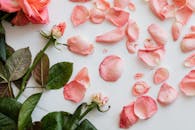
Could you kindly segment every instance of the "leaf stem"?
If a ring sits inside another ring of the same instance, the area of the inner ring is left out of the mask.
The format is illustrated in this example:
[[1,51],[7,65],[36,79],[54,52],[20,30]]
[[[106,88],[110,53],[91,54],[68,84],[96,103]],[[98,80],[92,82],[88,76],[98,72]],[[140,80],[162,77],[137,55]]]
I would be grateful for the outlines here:
[[13,98],[15,97],[13,93],[12,86],[11,88],[11,83],[12,82],[8,81],[8,88],[9,96]]
[[87,110],[79,117],[79,121],[80,120],[84,117],[91,111],[95,108],[97,108],[98,105],[94,102],[91,103],[91,104],[87,106]]
[[29,68],[22,81],[21,88],[17,96],[16,97],[17,100],[25,89],[26,83],[27,85],[27,80],[28,80],[31,74],[31,73],[38,63],[44,54],[44,53],[49,46],[53,43],[55,43],[56,39],[52,38],[50,38],[48,42],[42,50],[38,53],[37,57],[34,61],[30,68]]

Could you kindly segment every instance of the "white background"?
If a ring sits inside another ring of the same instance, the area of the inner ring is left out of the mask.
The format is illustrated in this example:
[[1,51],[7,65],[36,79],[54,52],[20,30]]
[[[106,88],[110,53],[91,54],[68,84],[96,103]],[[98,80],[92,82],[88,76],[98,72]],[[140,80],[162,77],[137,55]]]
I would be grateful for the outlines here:
[[[91,80],[91,85],[87,92],[83,101],[90,101],[91,94],[101,92],[109,97],[109,103],[111,107],[110,111],[102,114],[96,111],[91,112],[87,117],[99,130],[119,130],[118,124],[119,120],[119,115],[124,105],[126,105],[135,100],[131,93],[132,86],[135,82],[133,77],[136,72],[141,72],[145,74],[143,80],[147,82],[151,87],[151,88],[148,94],[156,99],[160,86],[152,84],[152,76],[155,71],[145,67],[138,60],[136,54],[133,55],[128,53],[125,46],[125,40],[113,45],[104,45],[95,42],[95,37],[98,35],[116,28],[114,26],[107,22],[97,25],[88,22],[76,28],[74,28],[70,20],[71,12],[74,6],[79,3],[72,3],[67,0],[52,0],[49,6],[50,23],[46,25],[34,25],[30,24],[22,27],[13,27],[8,23],[3,23],[6,29],[7,43],[17,49],[23,48],[29,46],[31,50],[33,58],[45,44],[46,42],[39,34],[40,29],[41,30],[49,31],[53,25],[63,21],[67,22],[67,28],[63,37],[58,41],[65,43],[68,37],[76,35],[80,35],[94,44],[95,50],[94,54],[86,57],[76,55],[70,52],[64,47],[60,47],[61,51],[58,50],[53,47],[49,48],[46,52],[50,59],[51,65],[63,61],[74,62],[74,69],[72,78],[76,75],[81,68],[85,66],[88,67],[89,73]],[[153,23],[159,23],[169,34],[169,39],[166,48],[166,55],[161,64],[162,67],[166,67],[170,73],[170,79],[166,82],[179,90],[178,85],[184,75],[188,73],[190,70],[183,67],[182,62],[191,53],[183,54],[180,50],[180,45],[181,37],[177,42],[173,42],[171,35],[171,28],[172,20],[161,21],[154,16],[149,9],[147,3],[143,0],[136,0],[132,1],[136,4],[136,12],[130,12],[130,18],[134,19],[138,23],[140,30],[139,47],[142,47],[144,39],[149,37],[147,30],[148,26]],[[172,105],[165,107],[158,105],[159,109],[156,115],[145,121],[140,121],[131,128],[131,130],[195,130],[194,120],[195,122],[195,98],[190,98],[186,97],[180,92],[178,99]],[[36,108],[33,114],[33,120],[39,120],[49,112],[56,111],[64,111],[73,112],[78,105],[65,100],[63,96],[63,88],[55,91],[45,91],[38,105],[42,108]],[[103,58],[111,54],[115,54],[123,58],[125,62],[125,66],[123,75],[117,82],[111,83],[106,82],[101,79],[98,72],[98,67]],[[182,36],[189,31],[190,25],[195,24],[195,16],[194,14],[187,26],[183,29]],[[39,90],[35,89],[27,89],[23,97],[21,97],[20,101],[24,101],[27,96]],[[32,78],[28,86],[38,86]],[[92,7],[92,3],[90,2],[86,4],[82,4],[89,8]],[[104,48],[108,50],[108,53],[103,53]]]

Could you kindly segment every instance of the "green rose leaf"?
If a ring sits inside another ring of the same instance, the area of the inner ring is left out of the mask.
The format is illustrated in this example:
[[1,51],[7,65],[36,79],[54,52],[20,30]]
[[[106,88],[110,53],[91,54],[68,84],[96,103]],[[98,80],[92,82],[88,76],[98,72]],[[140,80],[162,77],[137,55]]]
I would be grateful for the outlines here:
[[5,32],[4,28],[2,24],[2,22],[0,22],[0,59],[5,62],[6,60],[6,47],[5,36]]
[[29,124],[33,123],[31,121],[31,115],[39,100],[41,96],[41,93],[37,93],[39,94],[35,94],[29,97],[23,104],[19,113],[18,122],[18,130],[24,130],[28,128]]
[[43,54],[43,56],[36,66],[32,73],[34,78],[38,84],[39,83],[42,87],[43,85],[44,87],[47,82],[49,74],[49,59],[47,55],[45,54]]
[[48,81],[46,85],[46,88],[49,89],[58,89],[62,87],[62,86],[68,82],[72,74],[73,67],[73,63],[67,62],[60,62],[62,63],[58,63],[52,66],[49,71],[49,76]]
[[6,68],[5,67],[1,61],[0,63],[0,76],[1,80],[0,81],[4,80],[5,81],[7,82],[8,78],[8,73]]
[[63,128],[64,125],[67,121],[71,115],[71,114],[64,112],[54,112],[47,114],[41,121],[42,125],[41,129],[44,130],[67,130]]
[[22,105],[14,99],[10,98],[0,98],[0,113],[1,113],[7,116],[17,122],[20,109]]
[[10,56],[6,62],[6,66],[9,72],[9,81],[13,81],[21,78],[27,71],[31,63],[31,53],[29,49],[30,48],[24,48],[19,50],[17,50],[11,57]]
[[16,124],[14,120],[1,113],[0,114],[0,130],[15,130],[16,128]]
[[1,83],[0,86],[0,97],[10,97],[9,89],[8,88],[8,84],[6,83]]
[[15,51],[12,47],[6,44],[6,58],[8,59]]
[[93,124],[89,121],[86,119],[82,121],[80,125],[75,129],[77,130],[97,130]]

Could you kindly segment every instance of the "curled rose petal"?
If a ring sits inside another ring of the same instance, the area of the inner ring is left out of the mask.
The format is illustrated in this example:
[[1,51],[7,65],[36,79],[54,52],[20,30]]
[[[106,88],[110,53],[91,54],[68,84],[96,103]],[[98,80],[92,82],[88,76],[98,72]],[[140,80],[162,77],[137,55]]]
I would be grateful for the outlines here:
[[162,45],[166,44],[167,40],[168,40],[168,36],[166,31],[160,26],[156,24],[151,24],[148,28],[148,32],[149,32],[151,36],[158,45]]
[[117,7],[123,9],[127,7],[130,1],[131,0],[114,0],[114,7]]
[[161,12],[163,8],[167,5],[168,5],[167,0],[149,0],[148,3],[149,1],[149,6],[151,10],[159,19],[164,20],[165,19],[164,14],[163,16]]
[[181,47],[180,45],[182,51],[185,52],[189,52],[195,50],[195,33],[189,33],[191,34],[187,34],[183,39],[181,43]]
[[194,67],[195,67],[195,54],[193,54],[191,55],[185,59],[184,64],[184,66],[189,68]]
[[142,49],[138,50],[138,58],[144,63],[148,66],[151,67],[155,67],[159,65],[163,56],[164,56],[165,52],[165,50],[163,46],[161,46],[161,47],[149,49]]
[[183,26],[180,22],[174,22],[172,25],[172,36],[174,41],[178,40],[179,36],[180,37]]
[[195,32],[195,25],[192,25],[191,27],[191,31],[194,32]]
[[135,81],[136,80],[140,80],[139,79],[143,78],[144,74],[142,73],[136,73],[134,76]]
[[21,8],[18,3],[17,0],[0,0],[0,10],[3,11],[10,13],[16,12],[20,10]]
[[133,11],[137,10],[136,9],[136,7],[134,3],[130,1],[128,5],[128,8]]
[[23,26],[29,23],[29,20],[28,19],[23,12],[24,11],[18,11],[16,16],[12,19],[11,23],[14,25],[21,26]]
[[88,2],[92,0],[90,0],[69,0],[72,2]]
[[131,20],[128,22],[128,25],[126,31],[127,37],[130,42],[134,42],[138,40],[139,36],[139,28],[136,22]]
[[71,15],[71,20],[74,26],[77,26],[84,23],[88,20],[89,16],[89,12],[87,8],[81,5],[76,5],[78,6],[75,6]]
[[99,67],[99,73],[102,79],[106,80],[104,81],[108,81],[112,82],[116,81],[121,77],[123,70],[124,65],[123,60],[119,57],[115,55],[109,55],[111,56],[107,56],[101,63]]
[[135,114],[134,111],[134,103],[133,101],[130,105],[126,106],[124,106],[120,114],[120,120],[119,124],[120,128],[128,128],[135,124],[139,119],[138,118]]
[[94,8],[90,10],[90,21],[93,23],[98,24],[102,23],[105,19],[105,13],[102,11],[98,9]]
[[81,55],[85,56],[93,53],[94,49],[94,48],[93,44],[90,43],[86,41],[82,38],[79,36],[72,36],[74,37],[70,37],[67,41],[68,48],[71,52]]
[[150,38],[146,38],[144,41],[144,47],[147,49],[154,49],[158,47],[158,46],[154,41],[154,40]]
[[185,77],[184,77],[180,83],[180,90],[187,96],[195,96],[195,70],[190,71]]
[[141,96],[145,94],[149,91],[150,87],[146,82],[142,81],[137,81],[133,86],[132,90],[132,94],[135,96]]
[[140,98],[139,96],[135,102],[134,107],[134,111],[136,116],[140,118],[138,119],[147,119],[151,117],[156,113],[158,109],[157,104],[153,98],[149,96],[141,96]]
[[113,7],[115,8],[110,8],[108,11],[107,16],[106,14],[106,19],[116,26],[121,27],[125,25],[128,21],[129,17],[130,14],[127,12],[119,8]]
[[186,6],[183,7],[177,10],[175,15],[176,19],[176,21],[177,21],[183,24],[184,25],[186,25],[193,13],[193,11],[189,8]]
[[169,78],[169,73],[167,69],[166,68],[162,68],[162,67],[158,69],[155,71],[153,78],[153,82],[156,84],[159,84],[165,81]]
[[85,86],[79,82],[75,80],[72,81],[64,86],[64,92],[63,90],[64,95],[64,98],[67,100],[73,101],[73,102],[77,103],[81,101],[84,97],[86,90]]
[[103,11],[105,11],[109,9],[110,7],[110,5],[108,1],[106,0],[96,0],[94,3],[97,9],[99,9]]
[[172,0],[175,5],[180,8],[186,5],[187,1],[188,0]]
[[126,43],[126,47],[128,51],[130,54],[134,54],[137,50],[137,44],[134,42],[129,42],[127,39]]
[[83,67],[79,72],[74,79],[75,80],[84,85],[86,89],[87,88],[88,88],[90,84],[90,79],[88,74],[88,70],[87,67]]
[[107,43],[116,43],[122,40],[123,40],[123,39],[125,36],[125,30],[122,28],[117,28],[113,30],[105,33],[96,37],[96,42]]
[[195,0],[188,0],[187,5],[188,7],[194,11],[195,11]]
[[178,94],[177,90],[166,83],[164,83],[161,87],[158,93],[158,96],[157,101],[163,105],[168,105],[174,102],[176,99],[178,95]]
[[163,7],[160,13],[166,18],[174,18],[175,14],[175,5],[167,5]]

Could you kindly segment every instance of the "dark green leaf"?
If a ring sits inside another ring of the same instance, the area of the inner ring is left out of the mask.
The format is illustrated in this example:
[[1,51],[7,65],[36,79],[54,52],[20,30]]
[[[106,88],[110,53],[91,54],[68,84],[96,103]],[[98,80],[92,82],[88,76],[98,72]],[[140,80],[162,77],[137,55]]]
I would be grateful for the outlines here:
[[45,86],[46,82],[47,83],[49,72],[49,59],[47,55],[45,54],[43,54],[43,56],[40,61],[39,61],[37,65],[33,71],[33,73],[32,73],[34,78],[38,84],[39,83],[41,86]]
[[19,113],[18,124],[18,130],[23,130],[27,129],[29,125],[31,122],[31,115],[39,100],[41,96],[41,93],[37,93],[39,94],[35,94],[29,97],[23,104]]
[[0,130],[16,130],[16,124],[14,120],[1,113],[0,114]]
[[5,62],[6,60],[6,48],[5,35],[5,31],[1,21],[0,22],[0,59]]
[[69,113],[61,112],[53,112],[48,114],[41,120],[42,126],[42,130],[65,130],[67,129],[63,129],[64,124],[68,117],[71,116]]
[[9,117],[15,121],[19,120],[18,119],[19,112],[22,105],[14,99],[10,98],[0,98],[0,113],[1,113]]
[[0,86],[0,97],[10,97],[8,86],[8,84],[6,83],[1,83]]
[[97,130],[93,124],[89,121],[86,119],[84,120],[83,120],[79,126],[78,126],[76,130]]
[[6,66],[8,70],[10,75],[9,77],[9,81],[13,81],[21,78],[27,71],[31,63],[31,53],[29,49],[30,48],[25,48],[23,49],[17,50],[6,62]]
[[0,76],[1,80],[4,79],[2,80],[7,81],[8,77],[8,73],[7,70],[1,61],[0,62]]
[[42,130],[41,127],[41,122],[35,122],[31,124],[33,125],[26,130]]
[[15,51],[12,47],[6,44],[6,58],[8,59]]
[[62,63],[58,63],[54,65],[53,65],[49,71],[49,78],[47,83],[46,86],[47,89],[58,89],[62,87],[63,85],[67,83],[70,78],[72,74],[73,66],[73,64],[68,62],[60,62]]

